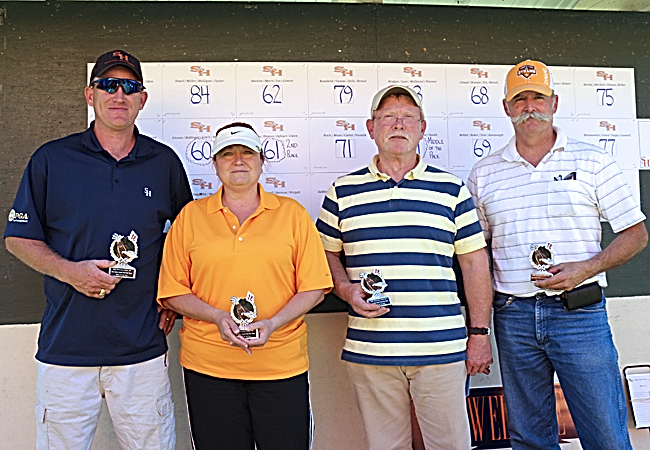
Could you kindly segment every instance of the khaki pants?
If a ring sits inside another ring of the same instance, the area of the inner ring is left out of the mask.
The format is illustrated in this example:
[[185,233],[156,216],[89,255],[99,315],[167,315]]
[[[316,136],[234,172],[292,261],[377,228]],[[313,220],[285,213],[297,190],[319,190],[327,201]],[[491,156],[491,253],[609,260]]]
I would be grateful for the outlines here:
[[120,447],[124,449],[161,450],[173,450],[175,446],[175,426],[172,397],[167,368],[167,354],[148,361],[124,366],[81,367],[60,366],[38,363],[36,418],[37,426],[37,450],[85,450],[90,449],[95,433],[104,396]]
[[466,376],[465,361],[455,363],[424,366],[382,366],[346,363],[350,382],[360,410],[370,450],[412,450],[412,439],[410,398],[412,398],[425,445],[427,450],[470,450],[471,442],[465,395]]

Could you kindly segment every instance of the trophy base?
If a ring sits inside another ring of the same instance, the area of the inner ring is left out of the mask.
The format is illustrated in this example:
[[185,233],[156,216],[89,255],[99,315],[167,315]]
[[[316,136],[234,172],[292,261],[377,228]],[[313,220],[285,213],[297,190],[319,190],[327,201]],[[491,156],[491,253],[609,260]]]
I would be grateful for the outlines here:
[[252,330],[240,330],[239,336],[245,339],[259,339],[260,335],[259,334],[259,329],[256,329]]
[[548,273],[534,273],[536,274],[531,274],[530,279],[530,281],[541,281],[549,278],[553,276],[552,274]]
[[130,266],[115,265],[108,269],[108,274],[119,278],[132,279],[136,279],[136,269]]
[[372,295],[367,301],[367,303],[375,304],[382,307],[388,306],[392,305],[391,301],[389,297],[384,295],[376,296]]

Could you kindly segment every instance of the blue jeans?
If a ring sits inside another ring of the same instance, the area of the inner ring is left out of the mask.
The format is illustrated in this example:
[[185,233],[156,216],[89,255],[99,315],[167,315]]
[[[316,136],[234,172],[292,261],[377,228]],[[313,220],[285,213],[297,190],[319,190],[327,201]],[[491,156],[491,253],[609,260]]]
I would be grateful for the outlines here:
[[605,298],[599,303],[571,311],[565,310],[558,296],[521,298],[496,293],[494,303],[494,326],[509,423],[511,445],[514,450],[559,450],[553,376],[556,371],[582,446],[584,450],[632,450],[627,429],[627,412],[618,363],[618,357],[607,318]]

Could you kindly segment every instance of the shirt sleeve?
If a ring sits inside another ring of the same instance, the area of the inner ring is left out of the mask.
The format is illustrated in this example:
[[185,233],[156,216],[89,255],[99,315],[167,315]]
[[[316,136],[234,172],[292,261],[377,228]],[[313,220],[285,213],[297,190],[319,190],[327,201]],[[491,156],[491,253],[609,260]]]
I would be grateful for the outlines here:
[[634,198],[628,185],[624,179],[621,170],[611,156],[606,153],[602,153],[602,163],[595,175],[595,189],[601,216],[610,223],[613,231],[617,233],[644,220],[645,216],[641,211]]
[[319,233],[324,249],[331,252],[340,252],[343,248],[343,243],[340,229],[338,200],[334,183],[328,190],[324,199],[320,213],[316,223],[316,227]]
[[310,291],[320,289],[324,289],[326,293],[332,289],[333,285],[329,267],[321,239],[317,230],[306,210],[298,205],[299,211],[298,227],[296,253],[294,258],[296,267],[296,284],[298,292]]
[[477,181],[478,179],[477,172],[474,168],[470,174],[467,180],[467,187],[469,191],[476,209],[480,224],[484,234],[484,237],[486,241],[490,239],[491,235],[489,224],[486,217],[484,205],[480,202],[479,198],[478,189],[478,185]]
[[474,205],[467,187],[463,184],[460,188],[458,196],[458,202],[455,209],[456,237],[454,243],[455,253],[460,254],[469,253],[480,249],[486,246],[486,244]]
[[185,234],[184,213],[182,210],[169,230],[165,241],[159,276],[157,298],[159,302],[163,299],[192,293],[190,280],[191,262],[189,258],[188,250],[190,237]]
[[47,187],[47,159],[43,150],[38,150],[30,159],[22,177],[15,199],[9,214],[4,237],[10,236],[37,240],[46,241],[45,227],[46,221],[45,213],[46,209]]

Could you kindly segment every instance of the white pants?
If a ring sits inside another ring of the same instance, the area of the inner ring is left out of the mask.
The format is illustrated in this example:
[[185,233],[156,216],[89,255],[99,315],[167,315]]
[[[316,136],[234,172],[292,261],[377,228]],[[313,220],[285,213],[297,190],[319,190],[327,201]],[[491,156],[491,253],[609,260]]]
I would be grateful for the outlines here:
[[86,450],[90,449],[95,433],[102,405],[102,398],[105,398],[117,438],[122,449],[154,449],[173,450],[175,446],[175,424],[171,389],[167,369],[167,354],[141,363],[123,366],[84,367],[60,366],[38,363],[36,418],[37,426],[37,450]]

